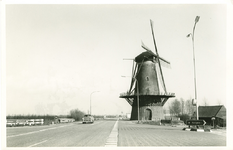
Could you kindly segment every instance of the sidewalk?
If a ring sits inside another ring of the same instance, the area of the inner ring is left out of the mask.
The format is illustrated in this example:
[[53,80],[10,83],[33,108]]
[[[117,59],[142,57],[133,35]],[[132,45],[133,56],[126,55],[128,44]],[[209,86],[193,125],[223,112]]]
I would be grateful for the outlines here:
[[174,126],[168,125],[158,125],[144,124],[138,123],[134,121],[119,121],[119,127],[118,146],[124,146],[122,147],[129,146],[183,146],[226,146],[226,137],[224,136],[217,135],[217,131],[213,134],[209,132],[188,132],[181,130],[185,127],[189,127],[186,125],[172,125]]
[[219,135],[226,136],[226,128],[218,129],[212,129],[211,126],[206,126],[204,130],[203,127],[201,127],[198,129],[194,128],[190,127],[192,128],[187,127],[189,126],[185,124],[181,125],[183,124],[178,124],[174,125],[168,124],[162,125],[164,124],[158,125],[160,124],[156,124],[144,123],[146,122],[142,123],[143,122],[138,123],[138,121],[128,121],[128,123],[133,124],[149,125],[152,126],[163,127],[175,129],[180,130],[190,131],[201,132],[206,132],[215,134]]

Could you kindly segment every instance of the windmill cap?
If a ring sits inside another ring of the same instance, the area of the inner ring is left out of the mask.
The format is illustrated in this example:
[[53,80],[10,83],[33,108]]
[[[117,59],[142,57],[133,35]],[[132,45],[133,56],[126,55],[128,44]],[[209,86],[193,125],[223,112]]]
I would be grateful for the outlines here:
[[147,52],[143,52],[139,55],[135,57],[135,62],[139,63],[143,61],[152,60],[154,56],[155,57],[158,57],[151,51],[145,51]]

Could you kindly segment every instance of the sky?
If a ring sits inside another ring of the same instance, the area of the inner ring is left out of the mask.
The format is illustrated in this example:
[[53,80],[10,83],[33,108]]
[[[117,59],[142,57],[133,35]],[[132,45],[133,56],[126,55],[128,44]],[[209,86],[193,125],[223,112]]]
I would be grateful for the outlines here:
[[[91,107],[92,114],[101,115],[112,114],[110,115],[131,113],[131,106],[123,99],[119,98],[120,94],[127,91],[130,85],[132,64],[132,60],[123,59],[132,59],[144,51],[141,47],[141,41],[154,52],[153,41],[150,26],[150,18],[154,23],[154,32],[159,55],[171,63],[171,69],[162,68],[166,86],[168,92],[175,93],[176,97],[171,99],[182,99],[186,100],[194,98],[194,77],[192,39],[186,37],[193,29],[195,17],[200,15],[200,19],[196,26],[195,33],[195,46],[197,93],[199,105],[204,105],[206,101],[208,105],[226,105],[226,66],[227,34],[226,30],[227,24],[227,7],[223,4],[120,4],[109,5],[55,4],[28,5],[9,4],[5,6],[6,31],[6,111],[6,115],[23,114],[36,114],[40,115],[49,114],[55,115],[68,114],[70,110],[77,108],[87,114]],[[169,99],[165,106],[169,106]]]

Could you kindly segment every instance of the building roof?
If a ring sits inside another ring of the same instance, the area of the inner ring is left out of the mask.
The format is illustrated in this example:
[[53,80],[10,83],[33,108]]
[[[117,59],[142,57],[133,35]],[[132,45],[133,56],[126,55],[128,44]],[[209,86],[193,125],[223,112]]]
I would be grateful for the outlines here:
[[198,111],[199,117],[214,117],[212,116],[216,117],[222,107],[225,107],[223,105],[219,105],[217,106],[200,106],[198,107]]

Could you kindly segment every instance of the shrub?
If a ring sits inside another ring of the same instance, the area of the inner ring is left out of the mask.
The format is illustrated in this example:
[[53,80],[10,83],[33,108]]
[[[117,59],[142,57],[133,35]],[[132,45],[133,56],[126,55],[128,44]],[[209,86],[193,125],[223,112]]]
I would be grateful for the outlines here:
[[81,111],[78,109],[74,109],[70,111],[70,116],[76,120],[74,121],[78,121],[82,120],[83,117],[85,113]]

